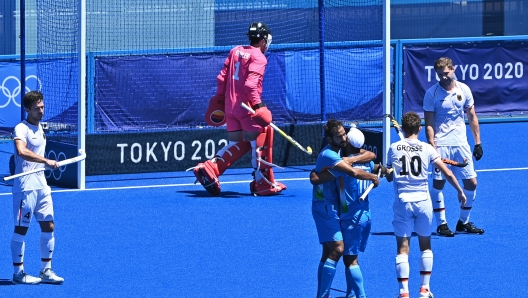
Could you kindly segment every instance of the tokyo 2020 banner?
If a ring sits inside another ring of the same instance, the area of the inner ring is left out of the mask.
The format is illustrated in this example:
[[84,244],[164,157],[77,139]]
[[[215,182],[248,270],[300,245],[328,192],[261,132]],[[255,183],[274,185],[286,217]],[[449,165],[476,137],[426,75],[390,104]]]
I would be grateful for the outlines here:
[[427,89],[439,81],[433,68],[435,60],[441,57],[448,57],[452,59],[455,66],[455,75],[457,80],[467,84],[471,90],[474,98],[476,113],[482,115],[498,115],[519,114],[528,110],[528,46],[517,44],[513,45],[503,44],[471,44],[462,46],[426,47],[408,47],[404,48],[403,75],[403,112],[414,111],[423,116],[422,102]]

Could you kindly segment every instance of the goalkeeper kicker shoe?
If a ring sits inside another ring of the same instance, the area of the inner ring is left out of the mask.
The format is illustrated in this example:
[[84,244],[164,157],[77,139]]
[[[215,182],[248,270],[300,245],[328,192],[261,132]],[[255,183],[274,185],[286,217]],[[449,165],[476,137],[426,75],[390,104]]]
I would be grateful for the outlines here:
[[45,270],[40,272],[40,275],[41,283],[58,284],[60,284],[64,282],[64,278],[57,276],[54,271],[51,270],[51,268],[46,268]]
[[[447,224],[448,223],[444,223],[444,224],[439,225],[437,229],[437,235],[448,237],[454,237],[455,234],[450,230]],[[457,228],[458,230],[458,226],[457,224]]]
[[193,170],[194,175],[197,179],[202,185],[211,195],[215,196],[219,195],[221,191],[220,187],[220,183],[218,179],[218,175],[219,173],[218,168],[215,162],[209,160],[205,162],[198,164]]
[[22,270],[22,271],[17,274],[14,274],[13,277],[12,282],[16,284],[37,284],[41,282],[41,278],[34,277],[30,275],[29,275]]
[[484,230],[476,227],[474,225],[472,222],[469,222],[465,224],[461,221],[459,220],[456,227],[456,231],[457,233],[464,232],[474,234],[483,234],[484,232]]

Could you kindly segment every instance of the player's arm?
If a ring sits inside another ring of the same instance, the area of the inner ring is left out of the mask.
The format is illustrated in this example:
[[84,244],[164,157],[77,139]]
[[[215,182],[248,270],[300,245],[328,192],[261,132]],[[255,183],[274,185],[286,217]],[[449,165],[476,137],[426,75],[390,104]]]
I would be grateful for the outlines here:
[[335,170],[356,178],[362,180],[366,180],[371,181],[374,185],[376,188],[379,184],[379,180],[377,176],[371,173],[369,173],[361,169],[354,168],[347,163],[345,162],[339,162],[334,166],[333,170]]
[[362,149],[360,149],[360,151],[359,155],[357,155],[350,157],[343,157],[343,160],[347,163],[352,166],[356,163],[367,163],[376,159],[376,154],[370,151]]
[[226,85],[226,81],[229,71],[229,66],[231,62],[231,59],[233,50],[231,50],[228,56],[225,61],[223,66],[218,76],[217,77],[217,95],[225,95]]
[[382,165],[380,164],[376,164],[372,170],[372,174],[373,173],[377,175],[381,170],[381,174],[380,177],[384,177],[388,175],[391,171],[392,173],[392,169],[390,170]]
[[466,109],[466,113],[468,118],[469,125],[474,139],[475,144],[473,152],[473,154],[478,162],[482,156],[483,154],[482,144],[480,138],[480,131],[478,119],[475,111],[474,106],[471,106]]
[[434,120],[435,114],[434,112],[424,111],[425,128],[425,132],[428,143],[432,145],[435,149],[436,148],[434,140]]
[[441,171],[446,178],[447,181],[457,190],[458,194],[458,201],[462,203],[463,207],[466,203],[466,198],[462,189],[453,173],[450,171],[440,158],[437,158],[434,163],[435,167]]
[[58,168],[58,164],[57,161],[47,159],[39,155],[28,149],[26,144],[23,140],[19,139],[15,139],[15,147],[19,156],[25,160],[32,162],[41,163],[43,163],[49,167],[54,168]]
[[335,177],[330,171],[326,170],[322,171],[321,173],[317,173],[315,169],[313,169],[310,174],[310,181],[312,185],[317,185],[334,180],[336,178]]

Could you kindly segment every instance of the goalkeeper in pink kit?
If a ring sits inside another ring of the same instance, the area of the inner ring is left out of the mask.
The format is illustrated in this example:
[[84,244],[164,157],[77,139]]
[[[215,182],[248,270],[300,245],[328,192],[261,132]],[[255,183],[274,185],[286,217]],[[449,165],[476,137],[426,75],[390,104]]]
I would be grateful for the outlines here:
[[[227,128],[229,143],[218,152],[213,159],[198,164],[194,169],[194,173],[197,179],[211,195],[219,195],[221,190],[218,177],[223,174],[226,169],[248,152],[251,151],[254,171],[254,179],[250,184],[250,192],[256,195],[273,195],[279,193],[287,187],[283,184],[275,181],[272,167],[273,129],[269,125],[273,119],[271,113],[261,99],[263,78],[267,63],[264,53],[272,42],[271,30],[263,22],[255,22],[250,25],[248,32],[250,46],[237,46],[231,50],[217,79],[217,93],[211,98],[205,116],[205,121],[212,126],[227,124]],[[241,106],[243,102],[254,109],[256,114],[251,114]]]

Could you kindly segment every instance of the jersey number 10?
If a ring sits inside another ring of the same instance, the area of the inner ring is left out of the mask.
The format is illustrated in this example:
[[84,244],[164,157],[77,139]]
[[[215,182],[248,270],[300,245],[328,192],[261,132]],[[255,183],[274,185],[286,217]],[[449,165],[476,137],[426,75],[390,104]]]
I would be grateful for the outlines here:
[[[409,164],[407,161],[407,156],[403,156],[398,160],[401,161],[402,166],[401,170],[399,174],[400,176],[412,174],[414,176],[418,176],[421,174],[422,170],[422,162],[420,156],[415,156],[411,157]],[[409,172],[410,169],[410,174]]]

